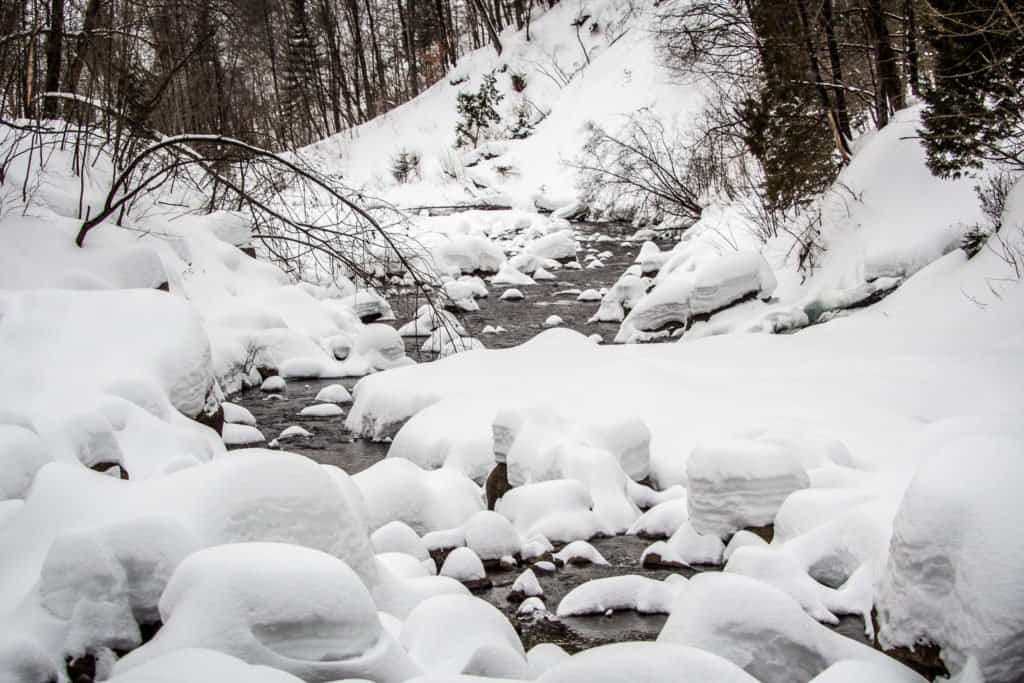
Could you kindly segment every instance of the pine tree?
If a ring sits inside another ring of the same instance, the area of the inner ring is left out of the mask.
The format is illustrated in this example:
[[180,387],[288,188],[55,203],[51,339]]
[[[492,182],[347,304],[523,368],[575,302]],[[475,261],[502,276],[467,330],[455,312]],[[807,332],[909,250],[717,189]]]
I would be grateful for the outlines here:
[[1022,18],[1010,4],[997,0],[933,0],[931,20],[926,35],[934,51],[934,85],[923,93],[926,104],[921,132],[932,171],[940,176],[957,176],[987,160],[1001,161],[1024,171],[1024,35]]
[[457,111],[462,118],[456,123],[456,147],[468,145],[476,147],[481,137],[492,125],[500,122],[500,116],[496,108],[504,96],[496,89],[496,78],[493,72],[485,75],[479,89],[476,93],[463,92],[457,96]]

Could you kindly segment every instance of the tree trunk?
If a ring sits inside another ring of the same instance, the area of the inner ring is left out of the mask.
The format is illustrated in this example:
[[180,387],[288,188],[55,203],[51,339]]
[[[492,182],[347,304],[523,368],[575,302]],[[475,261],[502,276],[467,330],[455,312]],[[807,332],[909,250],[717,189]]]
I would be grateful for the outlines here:
[[867,0],[868,19],[872,34],[879,81],[878,98],[876,105],[877,122],[879,129],[887,124],[891,112],[904,106],[902,87],[897,68],[897,61],[892,45],[881,0]]
[[480,18],[499,56],[502,54],[503,48],[494,23],[486,7],[484,0],[471,0],[474,8],[477,14]]
[[[57,92],[60,88],[60,82],[63,47],[64,19],[64,0],[51,0],[50,29],[48,33],[46,44],[46,67],[44,85],[44,92]],[[45,98],[43,105],[43,115],[49,118],[54,118],[58,114],[60,102],[55,98]]]
[[835,35],[833,9],[833,0],[824,0],[819,17],[826,37],[826,43],[829,57],[832,82],[836,86],[833,92],[835,100],[836,122],[840,134],[847,140],[852,139],[852,134],[846,100],[845,85],[841,63],[840,53]]

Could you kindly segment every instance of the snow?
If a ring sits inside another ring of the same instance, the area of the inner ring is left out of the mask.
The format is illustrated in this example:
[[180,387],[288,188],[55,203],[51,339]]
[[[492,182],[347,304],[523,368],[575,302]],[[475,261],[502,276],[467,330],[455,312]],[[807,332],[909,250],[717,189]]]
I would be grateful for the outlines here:
[[577,244],[572,230],[559,230],[534,240],[526,248],[526,252],[539,258],[552,259],[576,259]]
[[579,683],[585,681],[596,683],[613,683],[626,680],[642,683],[684,680],[691,681],[713,681],[717,683],[757,683],[755,679],[721,657],[695,648],[661,643],[629,642],[602,646],[584,651],[552,666],[536,680],[540,683]]
[[[497,274],[491,277],[490,281],[492,285],[506,285],[525,286],[534,285],[535,281],[530,277],[519,271],[507,263],[499,270]],[[504,293],[506,294],[510,291],[518,291],[516,290],[509,290]]]
[[691,454],[687,466],[689,515],[694,529],[701,534],[716,534],[726,538],[743,527],[762,526],[771,523],[780,505],[791,493],[809,486],[809,479],[799,460],[781,447],[770,443],[752,440],[729,440],[720,442],[705,442],[698,444]]
[[512,585],[510,596],[514,595],[518,599],[534,597],[542,597],[544,592],[536,576],[532,570],[528,569],[522,572],[515,580]]
[[500,297],[501,301],[517,301],[521,300],[525,298],[523,293],[520,290],[513,288],[504,291]]
[[577,301],[587,302],[602,301],[602,294],[595,289],[587,289],[582,291],[577,296]]
[[284,378],[278,375],[274,375],[267,378],[263,381],[260,387],[263,392],[284,392],[286,385]]
[[557,542],[569,542],[575,540],[586,540],[600,533],[609,533],[610,529],[593,510],[593,501],[587,488],[580,481],[567,479],[556,479],[518,486],[511,489],[496,504],[496,511],[509,519],[524,538],[531,538],[538,534]]
[[784,593],[755,579],[728,573],[702,573],[691,578],[680,591],[667,622],[658,637],[658,643],[675,643],[700,649],[727,659],[762,683],[789,683],[794,680],[809,680],[837,662],[844,660],[859,660],[875,664],[894,680],[921,683],[924,679],[881,652],[832,631],[807,615],[795,601]]
[[688,503],[685,495],[682,497],[665,501],[656,505],[642,515],[628,530],[627,534],[653,538],[669,538],[689,519]]
[[1024,543],[1021,539],[1019,493],[1024,477],[1020,456],[1024,435],[1018,424],[1012,433],[984,431],[956,435],[936,449],[920,466],[906,491],[896,515],[889,557],[879,590],[878,607],[881,642],[888,647],[901,645],[909,647],[925,641],[941,646],[942,657],[951,671],[959,671],[973,654],[987,681],[1012,681],[1024,667],[1024,654],[1019,646],[1024,596],[1018,573],[1024,557]]
[[298,425],[291,425],[283,430],[277,438],[280,440],[285,440],[302,437],[308,437],[312,435],[310,431]]
[[467,519],[463,526],[466,546],[472,550],[484,561],[499,560],[504,557],[518,555],[522,546],[522,541],[518,533],[509,521],[503,516],[493,511],[481,510]]
[[495,409],[484,403],[453,399],[440,401],[419,412],[404,424],[395,436],[387,454],[387,458],[405,458],[425,469],[451,468],[480,483],[486,478],[494,464],[491,427]]
[[548,328],[559,326],[564,324],[563,320],[560,316],[556,315],[551,315],[546,318],[543,322],[543,327]]
[[557,616],[562,617],[604,614],[609,611],[632,610],[646,614],[660,613],[668,614],[675,597],[685,580],[671,580],[674,574],[662,582],[637,575],[623,575],[592,580],[577,586],[562,599],[557,608]]
[[334,403],[321,403],[304,407],[299,411],[299,415],[305,417],[324,418],[344,416],[344,411],[341,407]]
[[415,531],[406,524],[400,521],[392,521],[382,526],[372,533],[370,538],[375,553],[382,553],[395,552],[408,554],[421,561],[430,560],[430,556],[427,548]]
[[261,431],[254,427],[242,424],[226,423],[223,427],[223,433],[222,435],[224,443],[229,446],[248,445],[265,442],[265,438]]
[[649,555],[658,555],[662,564],[686,566],[697,564],[717,565],[721,563],[724,551],[725,545],[717,535],[705,535],[696,531],[688,519],[671,535],[667,541],[659,541],[646,548],[641,559],[642,565]]
[[230,402],[225,401],[220,404],[223,409],[225,422],[256,427],[256,421],[253,415],[248,409]]
[[585,541],[577,540],[568,544],[561,550],[553,555],[554,559],[563,564],[585,564],[608,565],[608,561],[590,544]]
[[476,653],[484,649],[493,656],[498,651],[506,652],[521,660],[525,669],[525,653],[518,636],[510,624],[496,608],[477,598],[466,595],[445,595],[431,598],[420,603],[406,618],[401,631],[401,644],[413,659],[425,670],[437,674],[456,674],[464,672]]
[[464,583],[468,582],[479,581],[486,578],[486,572],[480,558],[472,549],[465,547],[456,547],[448,555],[440,570],[438,575],[449,577]]
[[331,384],[316,392],[316,397],[312,400],[325,403],[351,403],[352,397],[346,388],[339,384]]
[[0,424],[0,469],[3,473],[3,478],[0,478],[0,501],[23,498],[27,493],[37,471],[51,459],[46,455],[45,444],[34,431],[18,425]]
[[208,647],[253,664],[261,664],[285,671],[308,681],[327,681],[355,675],[371,675],[378,680],[397,681],[416,674],[416,667],[381,626],[373,600],[357,574],[339,559],[313,549],[274,543],[241,543],[208,548],[192,554],[179,565],[160,599],[160,614],[164,625],[152,640],[118,661],[114,673],[123,673],[167,653],[187,648]]
[[169,652],[108,679],[113,683],[175,683],[187,679],[207,681],[230,680],[244,680],[253,683],[297,683],[302,680],[284,671],[260,665],[250,665],[240,659],[214,650],[199,648],[184,648]]

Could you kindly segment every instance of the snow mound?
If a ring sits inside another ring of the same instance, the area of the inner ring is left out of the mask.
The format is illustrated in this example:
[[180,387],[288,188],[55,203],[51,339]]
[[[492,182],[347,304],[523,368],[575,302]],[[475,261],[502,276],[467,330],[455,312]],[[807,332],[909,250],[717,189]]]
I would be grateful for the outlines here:
[[586,302],[602,301],[602,295],[597,289],[585,289],[576,297],[577,301]]
[[286,440],[299,437],[308,437],[312,435],[310,431],[298,425],[291,425],[283,430],[277,438],[280,440]]
[[532,570],[528,569],[522,572],[513,582],[509,596],[509,600],[520,600],[532,597],[542,597],[544,592],[536,576]]
[[498,273],[490,278],[491,284],[496,285],[527,286],[536,284],[532,278],[517,270],[507,263],[500,269]]
[[562,550],[553,555],[554,559],[563,564],[584,564],[609,565],[609,563],[594,546],[585,541],[573,541],[565,546]]
[[44,441],[32,430],[16,425],[0,424],[0,471],[4,472],[0,480],[0,501],[25,497],[37,471],[51,459],[46,453]]
[[588,322],[623,322],[627,311],[634,308],[644,297],[650,284],[650,280],[627,269],[601,299],[601,304],[597,312],[592,316]]
[[701,534],[694,529],[691,522],[687,520],[677,529],[667,541],[659,541],[646,548],[640,560],[643,566],[655,566],[686,567],[696,564],[716,565],[721,564],[725,546],[718,536]]
[[642,515],[628,530],[627,534],[651,538],[670,538],[689,518],[688,503],[685,494],[683,497],[665,501],[656,505]]
[[332,384],[325,387],[318,392],[314,400],[318,402],[342,404],[351,402],[352,398],[348,390],[343,386],[339,384]]
[[897,680],[909,683],[923,683],[924,679],[881,652],[832,631],[808,616],[794,600],[781,591],[754,579],[729,573],[702,573],[691,578],[680,591],[667,622],[658,637],[658,643],[675,643],[701,649],[729,660],[762,683],[787,683],[810,680],[838,661],[849,659],[867,661],[881,667]]
[[280,670],[260,665],[251,665],[235,657],[213,650],[198,648],[184,648],[169,652],[121,673],[107,680],[113,683],[178,683],[185,680],[202,681],[245,681],[249,683],[300,683],[302,679]]
[[481,510],[469,518],[463,526],[466,546],[472,550],[484,561],[495,561],[507,556],[514,556],[520,554],[522,541],[518,533],[509,521],[503,516],[493,511]]
[[208,548],[192,554],[179,565],[160,599],[160,614],[164,625],[152,640],[117,662],[115,673],[123,673],[172,651],[198,647],[214,649],[246,661],[287,671],[306,681],[327,681],[358,675],[371,675],[375,680],[398,681],[416,674],[416,668],[381,625],[373,599],[355,572],[337,558],[309,548],[271,543],[241,543]]
[[520,290],[513,288],[504,291],[500,297],[501,301],[518,301],[524,299],[524,295]]
[[1023,520],[1018,496],[1024,481],[1021,435],[994,434],[963,435],[944,445],[922,463],[906,491],[896,516],[888,561],[878,594],[879,637],[884,647],[913,646],[926,641],[940,646],[942,657],[952,672],[960,671],[970,655],[976,657],[986,680],[998,683],[1017,679],[1024,668],[1024,650],[1021,646],[1021,635],[1024,631],[1024,590],[1019,579],[1024,568],[1024,540],[1020,531]]
[[220,404],[224,412],[224,420],[228,423],[244,425],[255,427],[256,421],[253,415],[248,409],[230,402],[225,401]]
[[519,638],[509,622],[496,608],[480,599],[466,595],[443,595],[425,600],[408,615],[402,627],[401,642],[410,655],[423,669],[432,673],[450,675],[464,672],[476,653],[485,648],[492,654],[496,651],[506,651],[521,660],[525,667],[525,653]]
[[400,521],[392,521],[382,526],[372,533],[370,538],[375,552],[378,553],[396,552],[408,554],[422,561],[431,559],[427,548],[420,537],[407,525]]
[[726,659],[698,649],[659,642],[630,642],[606,645],[584,651],[553,665],[537,679],[538,683],[618,683],[625,680],[640,683],[757,683],[756,679],[747,674]]
[[589,539],[598,534],[611,534],[611,529],[592,511],[593,501],[587,488],[577,480],[562,479],[545,481],[516,487],[508,491],[495,505],[496,511],[509,519],[524,538],[531,538],[538,534],[557,542],[566,542]]
[[274,375],[266,378],[262,383],[260,387],[262,391],[270,393],[279,392],[283,392],[287,386],[284,378],[278,375]]
[[564,324],[564,320],[559,316],[555,315],[551,315],[544,320],[543,325],[546,328],[554,327],[559,326]]
[[448,555],[440,570],[439,575],[452,578],[463,583],[476,582],[486,579],[486,571],[480,558],[472,549],[465,547],[456,547]]
[[444,399],[418,412],[399,429],[387,453],[387,458],[404,458],[425,469],[451,468],[478,482],[482,482],[494,466],[491,427],[495,409],[486,402],[470,401],[456,397],[451,399]]
[[687,466],[688,486],[688,506],[691,522],[695,530],[703,534],[716,534],[725,538],[743,527],[755,527],[770,524],[783,501],[793,492],[808,487],[810,482],[805,470],[798,459],[781,447],[768,442],[749,440],[730,440],[718,442],[705,442],[698,445],[690,456]]
[[541,258],[558,260],[563,259],[572,259],[576,258],[577,244],[571,228],[553,232],[530,242],[526,247],[526,252]]
[[603,614],[608,611],[631,610],[646,614],[660,613],[668,614],[676,595],[685,581],[678,577],[674,580],[659,581],[637,575],[623,575],[592,580],[577,586],[562,599],[557,608],[557,616],[561,617]]
[[426,303],[418,309],[414,319],[399,328],[399,335],[403,337],[429,337],[435,331],[439,329],[447,329],[455,336],[461,336],[465,334],[465,329],[459,320],[451,313],[437,308]]
[[322,403],[304,407],[300,410],[299,415],[305,417],[321,418],[338,417],[344,415],[344,410],[338,405],[334,403]]

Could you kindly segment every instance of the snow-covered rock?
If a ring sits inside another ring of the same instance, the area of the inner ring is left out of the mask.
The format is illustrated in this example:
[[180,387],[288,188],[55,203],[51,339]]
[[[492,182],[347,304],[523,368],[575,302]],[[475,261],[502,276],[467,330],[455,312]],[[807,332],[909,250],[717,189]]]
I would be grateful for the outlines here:
[[314,400],[323,403],[329,403],[342,404],[351,402],[352,398],[350,393],[343,385],[337,384],[331,384],[321,389],[317,394]]
[[659,541],[646,548],[640,561],[643,566],[664,567],[684,567],[696,564],[721,565],[725,546],[721,539],[715,534],[704,535],[696,531],[688,519],[677,529],[667,541]]
[[470,587],[482,586],[487,579],[486,572],[482,562],[478,555],[472,549],[465,547],[456,547],[447,555],[438,575],[452,578]]
[[[184,648],[171,651],[123,672],[107,680],[113,683],[170,683],[187,680],[217,681],[242,680],[252,683],[299,683],[303,680],[284,671],[263,665],[251,665],[238,658],[215,650],[199,648]],[[34,678],[25,680],[38,680]]]
[[229,402],[225,401],[220,404],[224,412],[224,421],[228,423],[238,424],[256,427],[256,420],[250,411],[242,406]]
[[627,534],[651,538],[669,538],[689,519],[688,504],[685,494],[683,497],[665,501],[656,505],[642,515],[628,530]]
[[675,598],[686,580],[673,574],[664,581],[660,581],[637,575],[623,575],[592,580],[584,583],[571,590],[559,603],[556,614],[560,617],[604,614],[608,611],[631,610],[646,614],[660,613],[668,614]]
[[286,440],[296,438],[302,438],[312,436],[310,431],[298,425],[291,425],[283,430],[277,438],[277,440]]
[[525,249],[527,253],[543,258],[560,260],[561,259],[572,259],[576,257],[577,244],[571,228],[551,233],[530,242]]
[[543,326],[547,328],[556,327],[564,324],[564,320],[560,316],[556,315],[550,315],[543,321]]
[[609,563],[594,546],[585,541],[573,541],[567,545],[553,556],[555,560],[563,564],[585,564],[608,565]]
[[522,541],[518,533],[509,521],[503,516],[493,511],[483,510],[476,513],[466,521],[463,527],[465,538],[466,546],[471,549],[485,562],[499,560],[504,557],[518,555],[522,546]]
[[688,483],[688,505],[691,523],[696,531],[703,534],[715,534],[725,537],[744,527],[770,525],[783,501],[793,492],[808,487],[810,483],[808,476],[799,460],[790,452],[772,443],[750,440],[728,440],[719,442],[705,442],[698,445],[690,456],[687,467]]
[[542,597],[544,592],[536,576],[532,570],[526,569],[516,578],[512,585],[508,598],[511,601],[518,602],[531,597]]
[[420,537],[407,524],[396,520],[383,525],[371,534],[371,542],[376,553],[398,552],[410,555],[422,561],[431,559],[429,553]]
[[534,285],[535,281],[532,278],[517,270],[507,263],[499,271],[496,275],[492,276],[490,280],[492,285],[501,285],[524,286]]
[[323,418],[336,417],[344,415],[344,410],[338,405],[334,403],[321,403],[304,407],[299,411],[299,415],[305,417]]
[[539,683],[577,683],[583,681],[594,683],[617,683],[625,680],[654,682],[685,681],[699,681],[721,683],[757,683],[756,679],[747,674],[726,659],[693,647],[685,647],[659,642],[629,642],[601,646],[587,650],[555,664],[537,679]]
[[599,533],[610,534],[612,530],[592,511],[593,501],[587,488],[578,480],[560,479],[539,482],[516,487],[507,492],[496,504],[496,511],[511,520],[522,536],[528,539],[540,533],[548,539],[560,542],[589,539]]
[[278,375],[274,375],[266,378],[262,383],[260,387],[262,391],[270,393],[279,392],[284,392],[286,385],[284,378]]
[[585,302],[601,301],[602,297],[601,293],[595,289],[588,289],[581,291],[577,298],[578,301]]
[[501,301],[518,301],[524,298],[523,293],[518,289],[512,288],[504,291],[500,297]]
[[222,429],[222,437],[225,445],[231,446],[250,445],[264,442],[265,438],[261,431],[254,427],[243,424],[225,423]]

